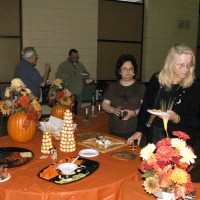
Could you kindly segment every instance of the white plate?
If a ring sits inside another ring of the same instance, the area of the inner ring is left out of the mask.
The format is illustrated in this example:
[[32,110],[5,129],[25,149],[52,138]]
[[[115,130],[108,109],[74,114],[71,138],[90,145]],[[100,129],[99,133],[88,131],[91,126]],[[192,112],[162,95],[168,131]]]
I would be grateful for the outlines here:
[[87,73],[81,73],[81,75],[85,76],[89,74]]
[[163,116],[167,116],[170,115],[166,112],[159,112],[148,109],[147,111],[152,114]]
[[99,155],[99,152],[97,150],[93,149],[84,149],[80,151],[79,150],[79,155],[83,157],[94,157]]
[[2,180],[0,180],[0,184],[2,182],[4,182],[10,179],[11,175],[9,174],[8,173],[8,177]]
[[87,85],[88,84],[89,84],[93,82],[95,80],[93,78],[89,78],[85,80]]

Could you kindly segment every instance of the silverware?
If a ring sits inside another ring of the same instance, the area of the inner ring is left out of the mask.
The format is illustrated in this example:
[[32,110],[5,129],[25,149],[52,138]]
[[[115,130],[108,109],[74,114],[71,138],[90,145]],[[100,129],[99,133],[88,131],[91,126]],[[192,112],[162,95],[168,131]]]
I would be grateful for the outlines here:
[[78,155],[71,163],[74,163],[79,157]]
[[97,135],[96,134],[96,138],[102,142],[104,145],[105,143],[104,139],[105,141],[104,136],[102,133],[103,139],[102,139]]

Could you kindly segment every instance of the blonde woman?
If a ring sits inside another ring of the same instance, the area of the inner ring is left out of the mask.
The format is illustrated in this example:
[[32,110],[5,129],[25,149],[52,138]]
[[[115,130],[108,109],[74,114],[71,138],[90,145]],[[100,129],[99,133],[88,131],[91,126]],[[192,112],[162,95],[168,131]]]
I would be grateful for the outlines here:
[[200,92],[200,88],[199,83],[195,83],[195,57],[193,52],[188,46],[184,45],[175,45],[170,49],[165,61],[163,69],[157,74],[153,75],[146,90],[143,103],[138,116],[138,125],[135,133],[127,141],[130,145],[134,140],[138,140],[138,145],[140,144],[141,138],[143,133],[148,133],[148,142],[155,143],[166,136],[166,132],[164,128],[164,125],[162,117],[156,115],[151,125],[149,123],[147,128],[146,124],[151,116],[151,114],[146,110],[150,109],[154,109],[166,111],[169,114],[168,121],[167,131],[170,137],[172,137],[172,131],[182,131],[187,133],[190,137],[189,144],[193,146],[195,138],[195,136],[198,131],[200,122],[199,115]]

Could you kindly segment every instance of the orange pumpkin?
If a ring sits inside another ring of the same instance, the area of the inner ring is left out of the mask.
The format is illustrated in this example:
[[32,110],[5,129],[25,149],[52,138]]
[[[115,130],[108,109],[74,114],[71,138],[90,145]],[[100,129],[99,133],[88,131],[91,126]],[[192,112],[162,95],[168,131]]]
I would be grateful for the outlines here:
[[55,106],[54,105],[51,111],[51,115],[58,118],[63,120],[64,118],[64,114],[67,108],[66,106],[58,105]]
[[[7,126],[8,135],[10,136],[13,141],[18,142],[27,142],[31,140],[32,140],[35,135],[37,127],[36,124],[37,123],[33,120],[25,120],[27,119],[27,115],[24,113],[17,112],[17,113],[10,115],[8,119]],[[26,128],[24,125],[24,123],[28,123]]]

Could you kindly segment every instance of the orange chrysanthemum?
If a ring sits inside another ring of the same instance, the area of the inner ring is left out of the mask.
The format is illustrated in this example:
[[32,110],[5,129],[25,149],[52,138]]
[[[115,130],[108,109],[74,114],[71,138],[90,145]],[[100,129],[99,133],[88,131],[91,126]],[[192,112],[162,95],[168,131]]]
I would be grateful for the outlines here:
[[160,170],[157,172],[156,173],[158,176],[160,180],[159,183],[161,188],[167,188],[165,189],[169,188],[172,183],[170,176],[171,177],[172,170],[171,166],[166,166],[161,170]]
[[172,146],[170,145],[171,141],[170,138],[165,138],[157,142],[156,146],[158,149],[163,147],[164,146]]
[[21,96],[20,98],[19,96],[18,102],[23,108],[27,108],[30,101],[29,97],[27,96]]
[[155,152],[157,160],[160,162],[169,163],[171,161],[174,154],[174,149],[173,149],[169,146],[164,146],[161,148],[157,149],[156,154]]
[[188,173],[184,170],[179,168],[177,168],[173,170],[171,176],[171,180],[175,183],[181,184],[185,184],[188,183],[189,177]]
[[59,91],[56,95],[56,97],[58,100],[59,101],[63,98],[64,94],[64,92],[63,91]]

